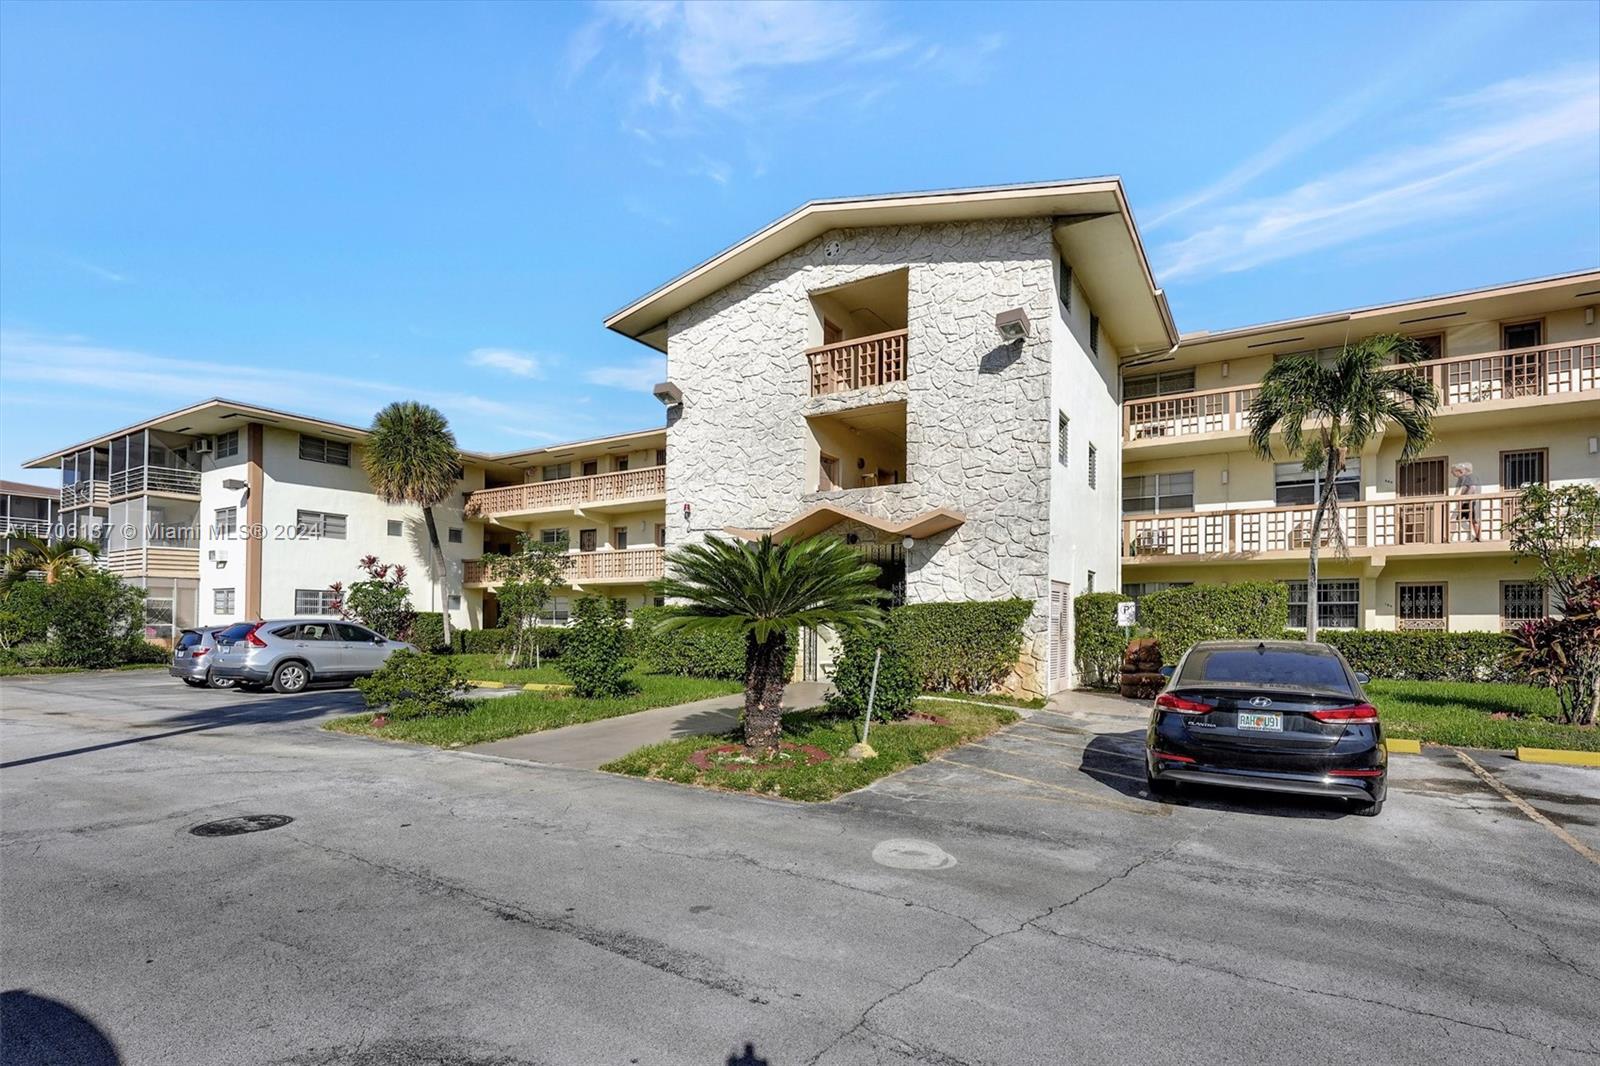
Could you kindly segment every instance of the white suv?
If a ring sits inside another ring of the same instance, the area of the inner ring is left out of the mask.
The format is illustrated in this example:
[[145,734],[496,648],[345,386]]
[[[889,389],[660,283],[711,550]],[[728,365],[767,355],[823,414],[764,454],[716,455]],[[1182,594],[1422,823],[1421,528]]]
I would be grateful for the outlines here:
[[346,682],[375,673],[396,649],[417,650],[405,642],[391,640],[355,623],[318,618],[274,620],[234,624],[216,635],[217,652],[211,671],[214,678],[233,679],[245,688],[269,685],[279,693],[298,693],[314,682]]

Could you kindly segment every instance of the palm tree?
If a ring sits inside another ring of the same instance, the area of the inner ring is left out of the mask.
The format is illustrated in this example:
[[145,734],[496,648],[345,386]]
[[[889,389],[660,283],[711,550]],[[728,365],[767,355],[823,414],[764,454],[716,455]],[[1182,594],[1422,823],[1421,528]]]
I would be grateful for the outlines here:
[[1282,357],[1270,367],[1249,410],[1250,442],[1254,453],[1271,461],[1273,433],[1280,433],[1286,453],[1302,460],[1305,471],[1320,471],[1321,485],[1311,528],[1307,590],[1307,640],[1316,640],[1318,616],[1318,563],[1324,522],[1332,519],[1334,542],[1344,551],[1343,531],[1338,522],[1336,478],[1350,456],[1359,454],[1368,441],[1381,436],[1391,422],[1405,434],[1400,461],[1412,459],[1432,440],[1431,418],[1439,400],[1435,388],[1423,375],[1406,367],[1421,360],[1424,354],[1415,342],[1395,334],[1378,335],[1344,347],[1336,361],[1325,366],[1313,352]]
[[398,401],[377,412],[364,445],[363,466],[376,493],[388,503],[411,503],[422,507],[431,548],[437,562],[441,592],[443,639],[449,645],[451,635],[448,593],[448,568],[438,534],[433,508],[450,497],[460,477],[459,450],[446,418],[434,407],[412,401]]
[[704,542],[679,547],[668,556],[669,575],[654,586],[658,593],[679,602],[659,623],[664,629],[711,629],[744,635],[746,643],[744,742],[747,753],[760,758],[777,750],[781,736],[781,706],[790,633],[799,627],[859,628],[882,625],[883,611],[877,602],[886,595],[874,585],[880,571],[842,541],[831,537],[775,542],[769,534],[754,542],[724,540],[711,534]]
[[34,536],[22,537],[23,544],[5,557],[4,574],[0,576],[0,587],[9,587],[33,573],[41,573],[46,584],[55,584],[67,577],[83,574],[90,569],[88,560],[99,555],[99,547],[94,541],[78,538],[65,538],[51,543]]

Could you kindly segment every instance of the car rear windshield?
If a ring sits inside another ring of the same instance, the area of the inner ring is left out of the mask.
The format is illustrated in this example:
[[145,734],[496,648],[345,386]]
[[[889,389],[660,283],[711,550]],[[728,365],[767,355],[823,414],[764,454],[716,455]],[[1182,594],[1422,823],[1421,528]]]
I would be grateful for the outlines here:
[[228,627],[220,632],[216,638],[218,642],[235,642],[242,639],[255,627],[253,623],[241,622]]
[[180,637],[176,646],[179,649],[186,649],[200,644],[202,640],[202,635],[194,631],[185,631]]
[[1184,684],[1209,683],[1232,685],[1269,685],[1354,695],[1342,663],[1334,655],[1308,650],[1268,648],[1201,648],[1192,651],[1186,660],[1179,681]]

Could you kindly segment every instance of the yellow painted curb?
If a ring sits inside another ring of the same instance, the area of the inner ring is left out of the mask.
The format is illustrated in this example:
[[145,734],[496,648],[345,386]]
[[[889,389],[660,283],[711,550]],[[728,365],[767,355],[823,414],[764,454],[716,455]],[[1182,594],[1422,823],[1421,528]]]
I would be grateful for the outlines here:
[[1516,756],[1519,761],[1535,763],[1543,763],[1600,768],[1600,752],[1579,751],[1522,747],[1517,747]]
[[470,687],[492,689],[501,689],[507,687],[504,682],[488,680],[469,680],[465,683]]
[[527,691],[568,691],[572,689],[572,684],[558,683],[525,683],[520,687]]
[[1389,754],[1421,754],[1421,742],[1415,739],[1395,738],[1388,738],[1385,743]]

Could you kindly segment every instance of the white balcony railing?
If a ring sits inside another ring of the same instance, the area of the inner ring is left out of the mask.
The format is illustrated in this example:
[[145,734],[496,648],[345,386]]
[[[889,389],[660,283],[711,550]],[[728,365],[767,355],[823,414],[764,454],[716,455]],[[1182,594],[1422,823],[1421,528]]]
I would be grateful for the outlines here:
[[111,474],[109,482],[109,495],[112,500],[149,493],[157,494],[200,495],[200,473],[194,470],[153,466],[140,466]]
[[647,499],[665,496],[665,466],[657,466],[590,476],[519,484],[475,491],[469,495],[466,512],[470,518],[576,508],[588,504],[619,502],[634,499]]
[[49,538],[53,524],[48,520],[4,516],[0,516],[0,536],[9,537],[18,537],[31,536],[41,538]]
[[[1346,545],[1357,554],[1369,554],[1371,549],[1478,543],[1507,547],[1509,538],[1506,522],[1516,513],[1520,492],[1344,502],[1338,508]],[[1303,551],[1310,546],[1315,506],[1297,506],[1126,516],[1123,521],[1123,555],[1143,559],[1151,557],[1247,556],[1273,551]],[[1325,524],[1319,539],[1326,550],[1335,545],[1334,529]]]
[[69,484],[63,485],[60,492],[60,505],[63,509],[73,507],[92,505],[105,505],[108,501],[108,489],[107,482],[102,480],[82,480]]

